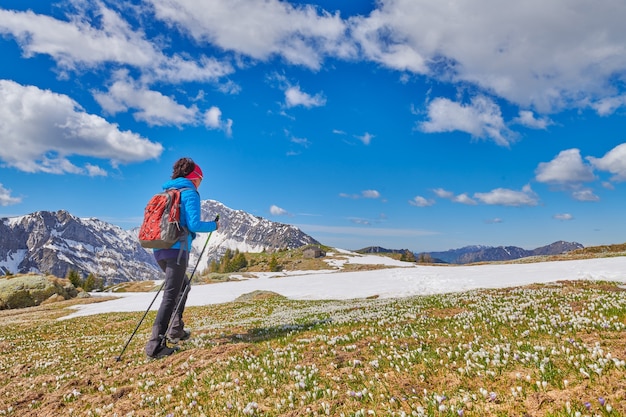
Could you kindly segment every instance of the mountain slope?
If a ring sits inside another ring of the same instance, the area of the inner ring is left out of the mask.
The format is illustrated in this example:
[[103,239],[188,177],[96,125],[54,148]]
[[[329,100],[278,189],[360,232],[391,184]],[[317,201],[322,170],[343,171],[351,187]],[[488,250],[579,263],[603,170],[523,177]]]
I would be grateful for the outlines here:
[[158,269],[151,255],[143,249],[133,235],[118,227],[94,218],[79,218],[63,210],[55,212],[42,211],[19,217],[0,219],[0,270],[6,273],[49,273],[63,278],[71,268],[85,275],[92,273],[99,277],[106,279],[108,283],[136,280],[152,279],[158,273]]
[[[43,211],[17,217],[0,219],[0,274],[13,273],[48,273],[63,278],[71,268],[86,276],[91,273],[106,280],[107,284],[138,280],[158,279],[163,277],[150,251],[140,247],[137,238],[138,228],[128,231],[94,218],[79,218],[62,210],[55,212]],[[201,202],[203,219],[213,219],[220,213],[220,229],[213,233],[202,260],[198,265],[198,271],[204,270],[212,259],[220,259],[226,249],[239,250],[243,252],[260,252],[264,250],[287,249],[318,242],[295,227],[270,221],[239,210],[233,210],[216,201],[206,200]],[[195,266],[198,256],[207,239],[207,234],[199,234],[194,241],[190,258],[190,268]]]
[[[319,244],[319,242],[294,226],[275,222],[256,216],[241,210],[234,210],[215,200],[203,200],[201,204],[202,218],[206,220],[212,220],[219,214],[219,230],[212,233],[205,252],[198,266],[198,271],[202,271],[208,267],[212,259],[219,260],[228,249],[255,253],[280,249],[292,249],[311,244]],[[195,265],[208,236],[203,234],[194,240],[189,262],[191,266]]]

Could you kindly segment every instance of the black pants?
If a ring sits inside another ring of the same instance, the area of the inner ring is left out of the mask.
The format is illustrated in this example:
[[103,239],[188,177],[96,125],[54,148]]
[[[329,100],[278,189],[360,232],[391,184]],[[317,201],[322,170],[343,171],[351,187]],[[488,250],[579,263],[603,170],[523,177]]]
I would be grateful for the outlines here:
[[182,318],[187,296],[185,295],[180,305],[177,314],[173,317],[174,310],[183,295],[184,286],[191,284],[186,275],[187,260],[187,256],[181,256],[179,263],[177,257],[158,261],[160,267],[165,273],[165,281],[163,289],[163,297],[154,322],[151,336],[145,347],[146,354],[151,355],[155,354],[159,349],[169,325],[170,319],[173,321],[169,332],[169,336],[174,337],[178,337],[182,335],[184,331],[184,324]]

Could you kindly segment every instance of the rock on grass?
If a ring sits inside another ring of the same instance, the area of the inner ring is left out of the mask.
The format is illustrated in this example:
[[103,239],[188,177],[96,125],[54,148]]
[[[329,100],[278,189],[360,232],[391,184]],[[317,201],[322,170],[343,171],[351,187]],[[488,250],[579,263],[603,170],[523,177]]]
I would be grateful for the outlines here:
[[52,276],[34,275],[19,275],[0,278],[0,310],[30,307],[39,305],[45,301],[56,300],[73,298],[78,295],[78,291],[67,279],[60,279]]

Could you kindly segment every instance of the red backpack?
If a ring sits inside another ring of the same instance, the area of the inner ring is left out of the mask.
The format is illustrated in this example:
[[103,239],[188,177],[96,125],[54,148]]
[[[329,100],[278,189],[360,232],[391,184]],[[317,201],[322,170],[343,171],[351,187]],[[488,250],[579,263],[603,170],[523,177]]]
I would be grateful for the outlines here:
[[180,225],[180,215],[181,191],[187,188],[177,189],[172,188],[154,195],[149,201],[144,210],[144,219],[139,231],[138,239],[142,247],[146,248],[163,249],[169,248],[184,237],[187,233],[186,229]]

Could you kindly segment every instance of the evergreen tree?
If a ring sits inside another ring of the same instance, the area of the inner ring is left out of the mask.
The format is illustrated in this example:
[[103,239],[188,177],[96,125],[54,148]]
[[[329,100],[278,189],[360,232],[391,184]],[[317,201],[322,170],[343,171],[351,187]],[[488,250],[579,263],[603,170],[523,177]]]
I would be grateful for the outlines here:
[[400,259],[401,261],[412,262],[416,262],[415,256],[414,255],[411,251],[407,250],[403,252]]
[[219,271],[220,265],[216,260],[212,260],[210,263],[209,268],[209,272],[214,273],[220,272]]
[[95,279],[94,290],[103,291],[105,287],[105,280],[96,276],[95,275]]
[[66,277],[75,288],[78,288],[82,286],[83,282],[82,278],[81,278],[79,272],[73,269],[69,269],[67,274]]
[[233,257],[231,249],[227,249],[224,254],[220,263],[220,272],[229,272],[230,267],[229,265],[232,258]]
[[93,287],[95,283],[95,278],[94,276],[91,272],[84,280],[82,284],[82,287],[84,291],[88,292],[92,291]]
[[432,263],[432,258],[430,255],[430,254],[425,253],[421,253],[420,255],[419,253],[418,262],[421,263]]
[[87,277],[83,282],[82,286],[84,290],[84,291],[88,292],[93,291],[96,287],[96,278],[93,273],[90,273]]
[[273,254],[270,260],[269,264],[269,268],[271,272],[279,272],[282,268],[282,266],[278,264],[278,262],[274,254]]
[[248,263],[244,254],[237,251],[231,262],[231,268],[230,268],[232,272],[240,271],[248,266]]

